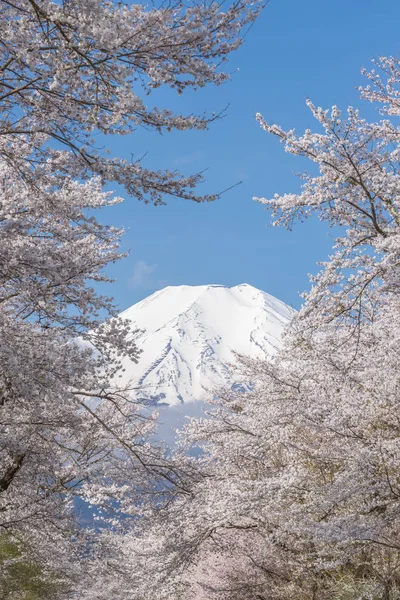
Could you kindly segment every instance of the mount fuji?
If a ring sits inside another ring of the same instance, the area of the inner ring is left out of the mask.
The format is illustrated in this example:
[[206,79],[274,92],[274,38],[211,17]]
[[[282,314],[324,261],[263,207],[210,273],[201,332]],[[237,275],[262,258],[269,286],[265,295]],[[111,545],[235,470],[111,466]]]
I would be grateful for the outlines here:
[[203,403],[212,397],[212,390],[221,387],[231,387],[235,382],[235,377],[228,365],[236,362],[234,352],[257,358],[266,358],[273,355],[280,346],[283,329],[288,324],[295,312],[292,308],[268,294],[247,284],[243,284],[231,288],[220,285],[186,286],[171,286],[160,290],[123,312],[120,316],[132,322],[132,330],[141,329],[140,333],[135,335],[138,348],[142,351],[137,365],[126,360],[123,365],[125,371],[120,382],[134,388],[133,396],[148,405],[178,407],[187,414],[194,411],[188,405],[195,403]]

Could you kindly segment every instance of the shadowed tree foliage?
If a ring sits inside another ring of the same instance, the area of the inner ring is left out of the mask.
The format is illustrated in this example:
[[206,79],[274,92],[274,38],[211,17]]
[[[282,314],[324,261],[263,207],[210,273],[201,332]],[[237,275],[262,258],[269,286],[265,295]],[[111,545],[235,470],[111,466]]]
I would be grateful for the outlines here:
[[23,544],[19,543],[7,534],[3,533],[0,537],[0,600],[57,600],[65,596],[68,591],[68,585],[63,580],[53,573],[46,570],[34,557],[30,556]]

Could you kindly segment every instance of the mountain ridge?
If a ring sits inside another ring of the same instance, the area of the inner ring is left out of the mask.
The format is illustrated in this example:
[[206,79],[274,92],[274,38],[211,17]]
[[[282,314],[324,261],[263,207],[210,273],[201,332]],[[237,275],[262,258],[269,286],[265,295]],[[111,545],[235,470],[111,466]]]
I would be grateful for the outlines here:
[[136,339],[138,347],[142,350],[138,365],[125,360],[123,382],[139,389],[132,393],[136,400],[155,405],[176,405],[207,400],[210,396],[209,390],[234,384],[234,377],[227,363],[235,363],[235,352],[255,357],[268,358],[280,347],[282,331],[296,311],[269,294],[247,284],[230,287],[217,284],[210,284],[201,286],[169,286],[158,291],[122,312],[120,316],[132,322],[132,330],[139,328],[141,330]]

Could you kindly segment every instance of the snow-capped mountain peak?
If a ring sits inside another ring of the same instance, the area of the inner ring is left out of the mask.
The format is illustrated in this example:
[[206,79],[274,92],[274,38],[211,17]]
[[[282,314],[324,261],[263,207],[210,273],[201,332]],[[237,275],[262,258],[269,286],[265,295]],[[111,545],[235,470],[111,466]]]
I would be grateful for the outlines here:
[[156,292],[122,313],[122,317],[131,321],[133,329],[139,328],[142,332],[137,339],[138,346],[142,351],[138,365],[126,362],[124,380],[137,389],[136,397],[147,402],[173,405],[207,399],[210,395],[210,389],[234,383],[227,364],[235,361],[233,352],[261,358],[272,355],[279,346],[283,329],[294,313],[293,309],[270,295],[247,284],[242,284],[230,288],[222,285],[182,286],[170,286]]

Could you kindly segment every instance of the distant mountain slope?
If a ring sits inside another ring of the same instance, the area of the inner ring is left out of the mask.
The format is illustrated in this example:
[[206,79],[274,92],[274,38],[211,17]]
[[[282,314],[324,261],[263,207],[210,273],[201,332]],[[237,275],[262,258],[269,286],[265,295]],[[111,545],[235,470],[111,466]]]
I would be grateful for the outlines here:
[[235,382],[227,367],[227,363],[236,361],[232,351],[255,357],[271,356],[279,346],[283,329],[294,313],[293,309],[270,295],[246,284],[230,288],[218,285],[166,287],[123,312],[121,316],[132,321],[132,326],[143,330],[137,340],[138,347],[143,350],[138,364],[125,362],[124,382],[130,381],[137,390],[136,397],[149,403],[175,405],[205,400],[210,397],[210,389],[226,385],[230,387]]

